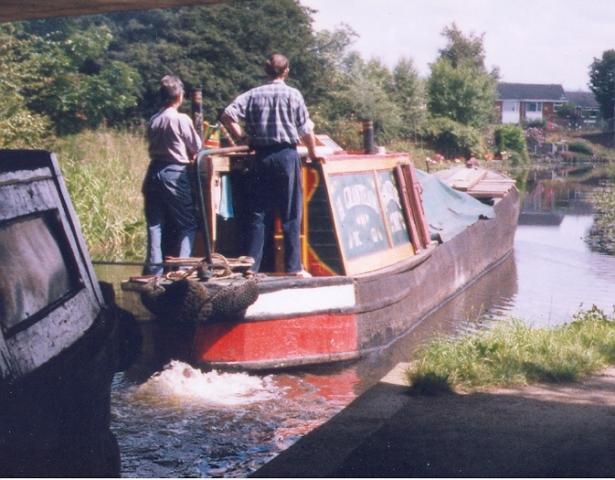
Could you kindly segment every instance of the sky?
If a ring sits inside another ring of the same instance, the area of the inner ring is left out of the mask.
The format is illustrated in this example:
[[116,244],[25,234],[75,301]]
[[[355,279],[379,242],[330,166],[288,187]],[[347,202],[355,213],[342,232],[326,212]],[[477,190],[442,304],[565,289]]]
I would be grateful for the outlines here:
[[411,58],[422,77],[429,76],[429,66],[437,57],[438,51],[447,44],[441,33],[444,27],[454,22],[466,34],[483,34],[487,68],[499,67],[501,82],[560,84],[567,90],[588,90],[589,66],[595,58],[600,58],[605,50],[615,49],[615,0],[300,0],[301,4],[318,10],[313,16],[315,30],[332,30],[344,23],[350,26],[359,36],[351,48],[359,51],[365,59],[378,58],[392,68],[401,57]]

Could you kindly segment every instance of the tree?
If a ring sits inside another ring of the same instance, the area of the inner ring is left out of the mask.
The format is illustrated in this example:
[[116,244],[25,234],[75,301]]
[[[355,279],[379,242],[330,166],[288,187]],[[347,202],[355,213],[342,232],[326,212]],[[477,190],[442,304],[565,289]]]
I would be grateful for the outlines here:
[[28,28],[27,36],[33,46],[28,58],[36,72],[22,88],[28,100],[29,108],[50,118],[59,134],[73,133],[86,128],[96,127],[105,122],[112,123],[122,123],[128,110],[136,105],[138,93],[138,74],[134,69],[122,62],[106,59],[107,49],[112,39],[112,35],[108,27],[92,25],[85,29],[80,29],[74,24],[64,24],[68,27],[61,31],[55,31],[39,34],[38,24],[34,24]]
[[615,50],[611,49],[603,52],[601,59],[594,58],[589,70],[590,81],[589,86],[599,104],[602,117],[607,120],[612,129],[615,123],[614,119],[615,99]]
[[428,105],[429,112],[435,116],[441,116],[449,118],[465,125],[481,128],[485,126],[493,120],[496,94],[496,80],[488,74],[481,74],[473,65],[465,64],[455,67],[446,59],[438,59],[431,67],[431,75],[427,83]]
[[202,85],[204,117],[215,121],[220,109],[226,106],[236,95],[263,82],[266,78],[262,67],[268,54],[277,51],[289,57],[291,68],[289,83],[302,91],[309,106],[322,93],[327,77],[325,69],[328,65],[321,61],[315,36],[312,31],[310,11],[294,0],[236,0],[203,7],[188,7],[170,10],[154,10],[90,17],[84,21],[103,22],[111,28],[114,38],[109,50],[109,57],[131,65],[140,73],[142,97],[139,107],[142,115],[146,118],[158,109],[157,100],[158,82],[162,76],[172,73],[181,77],[188,91]]
[[27,108],[25,97],[22,93],[24,84],[32,75],[35,70],[32,64],[27,58],[27,53],[32,48],[29,41],[17,38],[15,27],[3,24],[0,28],[0,70],[0,96],[3,100],[0,104],[0,147],[40,147],[42,141],[50,135],[50,124],[49,119],[42,115],[36,114]]
[[401,110],[402,130],[405,135],[416,131],[423,121],[425,114],[425,95],[424,82],[420,79],[417,71],[411,59],[407,58],[402,58],[398,62],[393,71],[393,90],[389,93]]
[[378,60],[372,60],[365,62],[357,52],[353,52],[344,59],[343,66],[343,74],[336,88],[337,92],[333,100],[338,107],[339,115],[357,120],[373,120],[376,137],[382,142],[389,141],[400,133],[402,112],[389,93],[395,87],[392,73]]
[[471,65],[482,71],[486,71],[484,63],[485,54],[484,51],[484,33],[478,36],[474,34],[466,36],[454,23],[450,26],[446,26],[441,33],[448,39],[448,43],[445,48],[439,50],[439,55],[441,59],[446,59],[455,67],[467,64]]
[[479,128],[486,126],[493,119],[496,94],[497,70],[487,72],[484,65],[483,36],[464,36],[454,24],[444,29],[442,34],[447,38],[448,43],[446,47],[440,51],[440,56],[431,66],[431,74],[427,84],[428,104],[429,112],[435,116],[443,116],[464,124]]

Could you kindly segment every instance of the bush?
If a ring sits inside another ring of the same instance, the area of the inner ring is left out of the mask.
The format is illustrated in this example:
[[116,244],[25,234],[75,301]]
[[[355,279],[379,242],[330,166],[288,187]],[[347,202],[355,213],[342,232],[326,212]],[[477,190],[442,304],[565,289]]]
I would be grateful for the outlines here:
[[591,146],[586,143],[582,142],[572,142],[568,144],[568,149],[569,151],[583,154],[587,155],[591,155],[595,154]]
[[482,145],[480,132],[475,128],[467,126],[445,117],[432,117],[425,122],[421,128],[420,134],[423,139],[431,144],[434,149],[443,153],[449,157],[456,157],[460,156],[468,158],[472,156],[482,156],[484,150]]
[[500,156],[503,152],[516,153],[518,158],[522,163],[526,163],[529,159],[524,131],[520,127],[513,125],[501,125],[496,128],[494,135],[496,151]]

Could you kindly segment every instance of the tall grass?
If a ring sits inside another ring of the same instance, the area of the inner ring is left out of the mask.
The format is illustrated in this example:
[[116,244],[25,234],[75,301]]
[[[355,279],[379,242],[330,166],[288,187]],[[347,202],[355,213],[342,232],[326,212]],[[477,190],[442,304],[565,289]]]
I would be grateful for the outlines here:
[[91,255],[94,260],[118,261],[123,260],[143,260],[145,248],[145,224],[141,186],[148,162],[147,146],[142,134],[102,129],[95,131],[88,131],[59,139],[55,148],[59,163],[79,219]]
[[420,392],[448,389],[470,390],[484,387],[521,385],[537,382],[570,382],[597,371],[615,362],[615,319],[594,306],[590,310],[577,313],[572,322],[554,329],[532,328],[517,320],[503,322],[490,329],[455,339],[447,338],[436,339],[419,352],[418,358],[407,372],[407,377],[413,390]]

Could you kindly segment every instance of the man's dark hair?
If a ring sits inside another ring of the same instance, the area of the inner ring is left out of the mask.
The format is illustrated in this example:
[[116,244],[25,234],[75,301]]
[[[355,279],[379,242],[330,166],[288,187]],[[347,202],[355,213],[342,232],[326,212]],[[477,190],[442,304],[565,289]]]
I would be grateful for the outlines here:
[[182,81],[177,76],[171,75],[166,75],[161,79],[159,93],[162,103],[166,105],[175,102],[180,96],[184,91],[184,86]]
[[268,59],[265,64],[265,70],[267,74],[271,77],[276,78],[280,77],[288,67],[289,65],[288,59],[283,55],[278,53],[273,53]]

